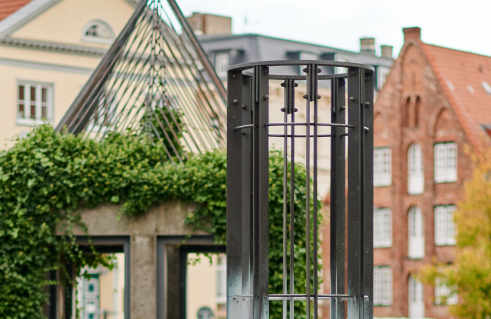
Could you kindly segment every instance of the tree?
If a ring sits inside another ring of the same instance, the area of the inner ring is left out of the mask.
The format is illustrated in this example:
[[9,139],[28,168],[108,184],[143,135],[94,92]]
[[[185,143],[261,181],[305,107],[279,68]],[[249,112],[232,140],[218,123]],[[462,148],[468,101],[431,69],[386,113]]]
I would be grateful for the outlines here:
[[419,277],[423,282],[434,286],[436,281],[443,283],[448,287],[459,287],[450,290],[458,291],[460,302],[450,307],[450,312],[460,318],[490,319],[491,315],[491,147],[482,153],[472,156],[475,167],[472,180],[466,182],[464,189],[465,195],[463,201],[458,204],[458,208],[454,216],[457,232],[456,238],[457,244],[455,262],[451,265],[445,265],[436,263],[420,268]]

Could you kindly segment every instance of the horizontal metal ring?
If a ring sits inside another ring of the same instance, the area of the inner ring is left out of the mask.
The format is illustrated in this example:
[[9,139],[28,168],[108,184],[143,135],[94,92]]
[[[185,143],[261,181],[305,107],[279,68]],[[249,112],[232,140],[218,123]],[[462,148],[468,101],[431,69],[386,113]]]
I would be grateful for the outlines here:
[[[300,75],[285,75],[269,74],[269,79],[274,80],[289,80],[306,80],[306,76]],[[347,73],[341,73],[343,74],[322,75],[318,75],[318,80],[328,80],[336,78],[347,78]],[[253,72],[243,72],[243,75],[249,76],[253,76]]]
[[[270,294],[268,297],[269,300],[287,300],[291,299],[298,300],[304,300],[308,298],[308,295],[304,294]],[[322,299],[320,300],[327,299],[337,298],[344,299],[352,299],[356,297],[352,295],[340,294],[323,294],[313,295],[311,294],[309,299],[314,300],[317,296],[317,299]],[[251,295],[236,295],[232,297],[235,299],[246,299],[253,298],[253,296]]]
[[279,66],[286,66],[307,65],[328,66],[350,68],[362,68],[372,73],[375,72],[374,67],[369,65],[357,63],[349,62],[344,62],[321,60],[274,60],[270,61],[250,62],[230,66],[227,70],[230,71],[240,71],[253,68],[255,66],[264,66],[268,67]]
[[[273,137],[284,137],[286,136],[283,134],[271,134],[268,136]],[[317,135],[317,137],[331,137],[331,135],[329,134],[325,134],[321,135]],[[306,137],[306,135],[294,135],[293,137]],[[291,135],[287,135],[286,137],[291,137],[293,136]],[[314,135],[309,136],[312,138],[316,136]]]
[[354,125],[335,123],[316,123],[318,124],[312,123],[267,123],[269,124],[265,124],[265,126],[306,126],[309,124],[313,126],[326,126],[339,127],[343,127],[354,128]]

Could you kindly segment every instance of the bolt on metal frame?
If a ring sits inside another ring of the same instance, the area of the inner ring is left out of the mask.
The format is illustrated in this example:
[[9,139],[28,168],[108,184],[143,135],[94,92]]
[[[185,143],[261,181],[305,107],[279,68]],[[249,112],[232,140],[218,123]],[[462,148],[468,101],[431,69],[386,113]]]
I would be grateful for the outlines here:
[[[269,302],[275,300],[283,302],[283,319],[294,319],[295,301],[307,302],[306,317],[318,319],[319,300],[330,300],[330,318],[373,319],[373,111],[374,69],[370,66],[355,63],[307,60],[303,61],[288,60],[247,63],[231,66],[228,71],[227,152],[227,318],[269,319]],[[283,293],[269,294],[268,254],[269,232],[269,137],[283,139]],[[325,138],[331,138],[330,225],[330,294],[319,294],[318,219],[319,212],[316,203],[312,207],[310,191],[315,202],[318,197],[318,153],[320,147],[328,147]],[[288,236],[290,244],[290,256],[294,256],[295,214],[306,214],[306,286],[304,291],[294,291],[295,258],[288,258]],[[305,211],[294,211],[294,202],[287,197],[294,199],[295,166],[303,159],[294,158],[297,139],[305,139],[306,197]],[[269,82],[279,80],[284,91],[283,123],[269,123]],[[318,122],[319,105],[318,83],[323,80],[331,82],[331,123]],[[297,121],[295,114],[301,106],[295,106],[295,93],[299,81],[306,81],[305,108],[306,120]],[[303,72],[307,75],[273,75],[268,71],[275,66],[305,66]],[[321,75],[321,67],[346,68],[346,74]],[[269,129],[276,126],[283,127],[283,134],[270,134]],[[319,134],[321,127],[330,127],[330,134]],[[297,134],[296,127],[305,127],[305,134]],[[312,248],[310,230],[311,220],[313,225]],[[345,300],[348,304],[345,315]],[[345,252],[347,247],[347,269]],[[310,264],[312,255],[313,271]]]

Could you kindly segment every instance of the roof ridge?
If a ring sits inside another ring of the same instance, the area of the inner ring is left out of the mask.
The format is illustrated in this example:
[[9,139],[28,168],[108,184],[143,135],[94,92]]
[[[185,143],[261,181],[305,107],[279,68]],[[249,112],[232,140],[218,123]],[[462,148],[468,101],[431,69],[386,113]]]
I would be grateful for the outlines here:
[[439,48],[445,49],[453,51],[462,52],[462,53],[471,54],[484,57],[487,58],[491,58],[491,56],[486,55],[469,51],[461,50],[456,49],[443,46],[433,44],[429,44],[422,42],[421,42],[423,45],[436,47]]

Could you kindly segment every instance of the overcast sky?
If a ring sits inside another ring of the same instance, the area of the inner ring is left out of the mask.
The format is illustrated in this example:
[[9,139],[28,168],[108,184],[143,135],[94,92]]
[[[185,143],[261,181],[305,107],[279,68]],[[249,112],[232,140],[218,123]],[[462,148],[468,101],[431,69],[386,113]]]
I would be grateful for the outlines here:
[[233,34],[252,33],[313,43],[354,51],[359,51],[359,37],[374,37],[378,54],[381,45],[393,45],[396,58],[403,43],[402,28],[416,26],[422,28],[422,40],[427,43],[491,56],[491,0],[309,0],[176,0],[187,17],[195,12],[218,14],[233,17]]

